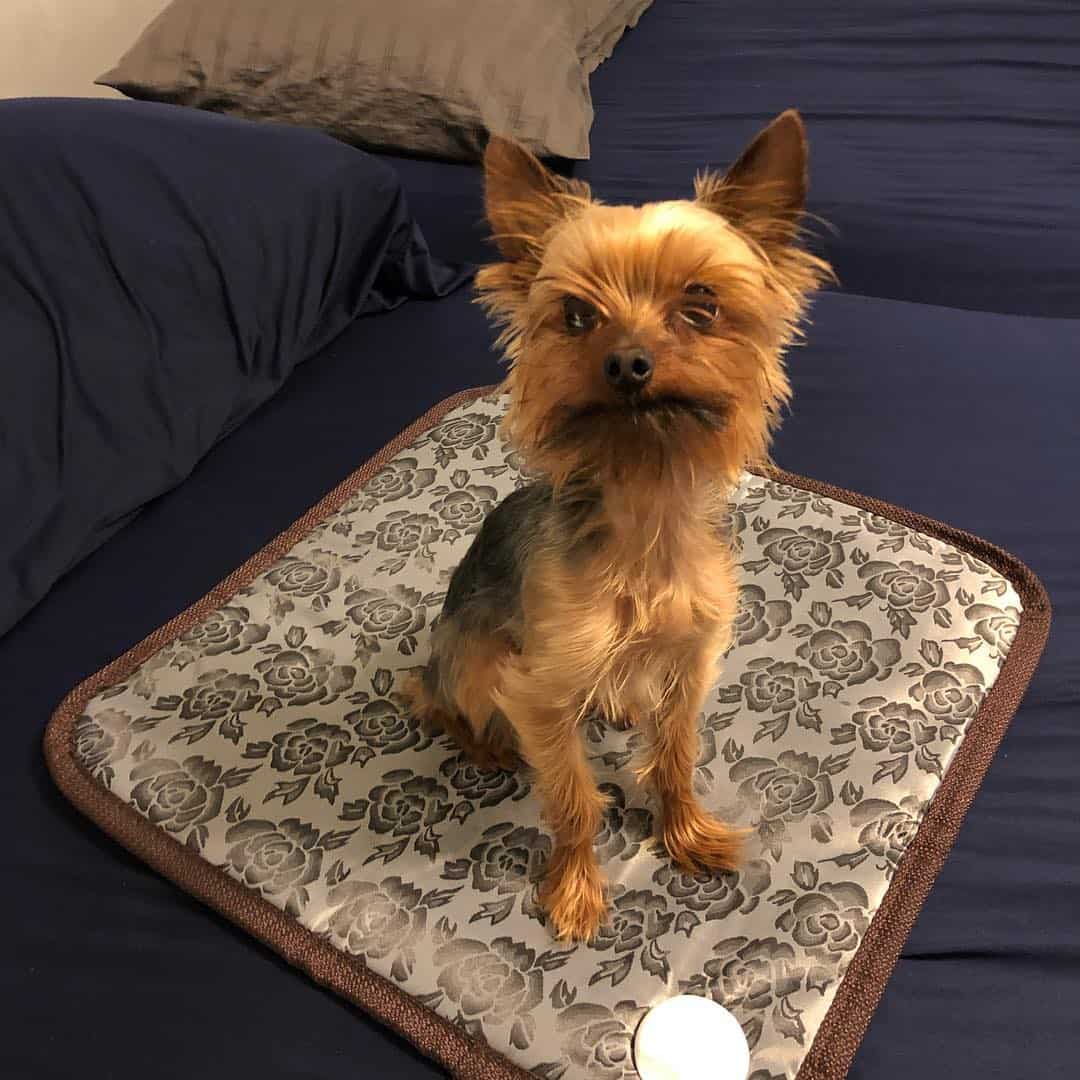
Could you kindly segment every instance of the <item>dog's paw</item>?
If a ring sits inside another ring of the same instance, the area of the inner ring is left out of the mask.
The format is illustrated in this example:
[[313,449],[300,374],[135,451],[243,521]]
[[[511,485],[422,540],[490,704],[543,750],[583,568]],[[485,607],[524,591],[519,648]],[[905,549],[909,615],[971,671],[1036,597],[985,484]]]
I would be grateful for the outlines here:
[[607,909],[603,877],[593,860],[570,855],[563,857],[556,854],[540,886],[539,901],[547,915],[555,938],[564,941],[587,941],[594,937],[603,923]]
[[699,807],[682,805],[670,809],[665,816],[663,843],[673,861],[682,869],[693,872],[730,870],[738,866],[748,831],[734,828],[718,821]]

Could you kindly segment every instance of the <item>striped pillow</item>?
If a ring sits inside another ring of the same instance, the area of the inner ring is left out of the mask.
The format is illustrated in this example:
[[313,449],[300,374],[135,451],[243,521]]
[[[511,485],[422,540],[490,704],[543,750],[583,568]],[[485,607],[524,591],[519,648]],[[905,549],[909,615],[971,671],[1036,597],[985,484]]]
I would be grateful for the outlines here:
[[563,0],[541,4],[531,0],[417,0],[388,4],[383,0],[173,0],[114,67],[96,81],[136,98],[169,102],[259,119],[314,126],[365,148],[475,161],[490,130],[512,135],[540,155],[587,159],[593,111],[587,76],[609,55],[626,27],[633,24],[652,0]]

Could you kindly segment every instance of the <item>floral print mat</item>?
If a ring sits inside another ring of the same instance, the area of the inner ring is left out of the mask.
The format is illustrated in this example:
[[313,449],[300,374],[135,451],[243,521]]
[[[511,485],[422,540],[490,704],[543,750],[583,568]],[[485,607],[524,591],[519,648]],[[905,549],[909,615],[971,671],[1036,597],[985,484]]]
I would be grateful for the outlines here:
[[404,711],[400,691],[405,672],[423,661],[450,575],[489,510],[526,478],[496,435],[503,399],[491,393],[462,401],[368,470],[368,478],[331,512],[311,514],[230,596],[159,634],[156,646],[71,709],[68,748],[92,785],[126,804],[157,831],[273,905],[317,938],[352,957],[520,1069],[547,1080],[626,1080],[635,1077],[629,1039],[644,1010],[675,993],[709,995],[735,1013],[752,1048],[752,1080],[795,1078],[943,777],[1009,654],[1025,607],[1012,580],[965,550],[885,516],[773,478],[747,474],[736,492],[734,528],[742,581],[736,640],[704,712],[696,786],[716,814],[754,829],[748,860],[737,873],[693,876],[675,869],[652,839],[654,808],[629,773],[638,734],[590,725],[587,745],[611,805],[596,845],[613,890],[611,924],[588,946],[554,943],[535,904],[533,880],[552,848],[526,774],[478,771],[446,740],[425,735]]

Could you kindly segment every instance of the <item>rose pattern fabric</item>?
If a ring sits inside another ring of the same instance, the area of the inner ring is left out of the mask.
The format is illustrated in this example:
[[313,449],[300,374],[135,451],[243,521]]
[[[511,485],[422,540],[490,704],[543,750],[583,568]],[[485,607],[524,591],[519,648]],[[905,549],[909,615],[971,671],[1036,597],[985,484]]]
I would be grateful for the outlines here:
[[287,557],[267,575],[267,582],[276,589],[278,595],[274,611],[282,616],[294,610],[296,600],[309,601],[314,610],[323,610],[329,605],[329,597],[338,588],[341,578],[341,570],[333,565],[325,566],[317,562]]
[[734,627],[735,643],[742,646],[753,645],[763,639],[771,642],[779,637],[783,627],[790,623],[792,611],[791,603],[786,600],[768,599],[764,589],[756,585],[745,585],[740,588],[739,603]]
[[515,826],[506,821],[486,829],[480,842],[472,848],[467,859],[448,861],[443,876],[449,880],[469,878],[475,893],[495,893],[495,898],[481,901],[478,909],[469,919],[470,923],[489,919],[492,927],[510,916],[515,909],[532,918],[542,919],[541,910],[536,900],[534,887],[552,848],[551,840],[536,828]]
[[735,910],[747,915],[758,905],[761,894],[771,885],[771,868],[766,860],[750,859],[740,869],[718,874],[682,870],[666,861],[653,873],[653,882],[662,887],[683,910],[679,914],[677,927],[688,935],[701,919],[710,920],[725,918]]
[[942,669],[927,672],[909,691],[912,698],[923,706],[929,715],[943,722],[962,724],[974,716],[985,694],[984,678],[980,669],[970,664],[960,664],[947,661]]
[[735,1012],[751,1044],[753,1080],[793,1078],[953,756],[1009,653],[1022,608],[1009,582],[971,556],[893,521],[795,487],[748,474],[736,492],[729,524],[742,578],[733,642],[705,707],[696,786],[711,810],[751,831],[745,863],[734,873],[695,875],[674,867],[654,838],[654,805],[632,778],[642,733],[589,723],[586,746],[608,805],[595,843],[611,885],[611,919],[593,942],[573,947],[553,941],[535,897],[552,845],[527,773],[477,770],[447,738],[428,735],[406,712],[401,684],[424,659],[451,571],[494,503],[525,482],[519,459],[498,440],[502,399],[490,396],[460,407],[375,472],[362,488],[238,594],[149,659],[129,680],[95,697],[76,726],[76,753],[98,781],[177,841],[461,1027],[544,1080],[634,1080],[631,1034],[646,1009],[679,990],[713,997]]
[[336,945],[369,963],[390,960],[390,974],[396,981],[405,982],[412,973],[416,960],[415,948],[426,932],[429,910],[447,903],[459,889],[433,890],[426,894],[395,874],[380,881],[347,881],[331,886],[327,893],[326,935]]
[[900,656],[900,646],[893,638],[872,641],[869,628],[865,623],[857,621],[838,621],[828,628],[816,631],[796,649],[796,654],[822,676],[831,680],[836,692],[844,685],[857,685],[873,679],[882,680],[890,675]]
[[268,658],[256,664],[255,669],[263,679],[268,694],[280,703],[287,702],[297,705],[305,705],[321,701],[331,702],[351,686],[355,677],[355,668],[350,665],[337,665],[333,663],[334,655],[330,649],[317,649],[302,645],[298,648],[277,650]]
[[601,783],[598,788],[608,801],[595,842],[598,857],[605,862],[618,858],[624,860],[633,858],[643,845],[651,842],[653,835],[653,817],[648,809],[638,806],[627,806],[626,794],[621,787],[611,783]]
[[344,715],[344,722],[353,727],[358,739],[358,746],[353,759],[362,765],[378,754],[397,754],[411,749],[425,750],[432,744],[432,738],[409,719],[403,695],[395,689],[395,673],[387,668],[377,668],[370,680],[371,694],[364,690],[354,692],[347,699],[350,703],[361,707]]
[[134,718],[122,710],[111,708],[105,708],[92,715],[84,715],[77,722],[75,728],[76,754],[85,767],[93,771],[112,775],[112,763],[123,760],[126,756],[135,733]]
[[252,622],[247,608],[239,606],[225,606],[180,636],[179,643],[197,653],[207,656],[213,656],[246,652],[255,644],[266,639],[269,629],[267,625]]
[[571,1075],[587,1077],[591,1080],[619,1080],[636,1076],[632,1058],[632,1035],[645,1010],[632,1001],[619,1001],[613,1007],[583,1002],[571,1004],[560,1012],[554,1025],[562,1058],[536,1067],[533,1071],[546,1080]]
[[292,816],[278,823],[260,819],[247,819],[229,828],[224,834],[226,869],[246,885],[272,901],[277,902],[291,915],[298,916],[311,899],[308,886],[321,878],[325,852],[340,846],[349,838],[350,832],[329,832],[322,834],[311,825]]
[[[967,618],[974,621],[974,633],[989,646],[990,655],[995,658],[1007,654],[1012,645],[1019,623],[1020,611],[1012,605],[1002,609],[989,604],[981,603],[972,605],[964,612]],[[970,644],[965,644],[968,649],[979,647],[979,642],[972,640]]]

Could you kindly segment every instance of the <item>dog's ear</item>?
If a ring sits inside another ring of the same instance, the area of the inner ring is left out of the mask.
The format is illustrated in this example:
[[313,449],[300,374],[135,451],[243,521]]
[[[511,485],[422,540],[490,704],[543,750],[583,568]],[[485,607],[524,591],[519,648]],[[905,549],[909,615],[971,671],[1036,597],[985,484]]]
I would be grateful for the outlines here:
[[554,224],[580,210],[590,197],[588,185],[581,181],[562,177],[550,171],[530,152],[515,141],[493,134],[488,143],[484,157],[486,215],[493,232],[493,238],[502,256],[509,261],[539,259],[544,236]]
[[698,202],[722,216],[766,248],[775,243],[790,243],[797,235],[806,197],[808,152],[804,125],[798,111],[791,109],[781,114],[757,135],[723,176],[713,173],[705,173],[695,178],[695,194]]

